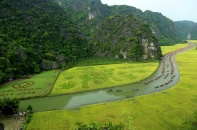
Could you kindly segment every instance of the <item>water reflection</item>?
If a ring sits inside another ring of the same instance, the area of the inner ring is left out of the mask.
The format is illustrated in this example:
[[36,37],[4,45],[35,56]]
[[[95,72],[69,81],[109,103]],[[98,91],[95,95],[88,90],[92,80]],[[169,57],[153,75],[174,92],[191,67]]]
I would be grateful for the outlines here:
[[[174,55],[175,55],[179,52],[171,52],[164,56],[161,61],[156,71],[150,76],[148,78],[141,81],[137,83],[130,84],[112,88],[106,88],[106,89],[90,91],[64,95],[48,97],[39,98],[23,100],[21,101],[19,110],[25,110],[28,105],[31,105],[36,112],[40,111],[44,111],[60,109],[67,109],[79,107],[85,105],[111,101],[116,100],[138,96],[160,91],[167,89],[176,84],[179,80],[180,76],[177,65],[176,64],[174,60]],[[184,51],[191,48],[188,48],[184,50],[179,50]]]

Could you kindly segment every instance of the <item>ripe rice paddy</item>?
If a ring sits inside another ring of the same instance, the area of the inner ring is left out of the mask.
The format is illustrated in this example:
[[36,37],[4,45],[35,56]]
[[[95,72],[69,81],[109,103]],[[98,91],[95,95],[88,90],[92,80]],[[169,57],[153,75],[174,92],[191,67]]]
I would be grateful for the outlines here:
[[197,44],[197,40],[188,40],[188,42],[191,42]]
[[156,69],[158,65],[158,62],[153,62],[149,63],[126,63],[120,64],[100,65],[93,66],[75,67],[61,72],[51,92],[51,95],[63,94],[76,92],[92,90],[110,87],[118,86],[127,84],[140,81],[141,80],[147,77],[153,73]]
[[[194,112],[197,111],[197,87],[196,89],[197,80],[194,78],[197,77],[197,70],[196,66],[197,62],[197,49],[193,49],[187,52],[176,55],[176,60],[178,64],[181,76],[180,81],[177,85],[165,91],[128,99],[113,102],[97,104],[81,107],[77,109],[71,110],[61,110],[35,113],[27,129],[42,129],[53,130],[55,129],[62,130],[66,129],[71,130],[76,126],[75,123],[78,122],[83,122],[86,124],[92,121],[97,121],[103,123],[108,122],[112,122],[116,124],[122,123],[126,124],[129,122],[124,122],[125,115],[121,113],[125,110],[128,111],[128,117],[132,117],[132,124],[135,129],[144,130],[144,129],[155,130],[167,130],[171,129],[176,130],[180,129],[181,125],[186,121],[194,116]],[[171,46],[167,47],[162,47],[162,51],[163,49],[170,50]]]
[[160,47],[162,48],[162,53],[165,54],[169,52],[174,51],[180,48],[183,48],[189,45],[185,43],[183,44],[176,44],[172,46],[164,46]]

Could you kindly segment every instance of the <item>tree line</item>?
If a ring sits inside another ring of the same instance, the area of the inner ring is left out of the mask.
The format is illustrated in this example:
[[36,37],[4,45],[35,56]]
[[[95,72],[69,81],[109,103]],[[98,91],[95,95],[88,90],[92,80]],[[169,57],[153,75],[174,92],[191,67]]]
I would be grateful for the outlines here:
[[9,0],[2,0],[0,3],[0,68],[0,82],[3,82],[22,77],[24,75],[34,73],[38,73],[44,70],[57,69],[63,66],[65,66],[79,59],[89,57],[89,47],[87,43],[87,39],[82,30],[77,27],[75,23],[68,16],[66,12],[55,3],[49,0],[19,0],[15,1]]

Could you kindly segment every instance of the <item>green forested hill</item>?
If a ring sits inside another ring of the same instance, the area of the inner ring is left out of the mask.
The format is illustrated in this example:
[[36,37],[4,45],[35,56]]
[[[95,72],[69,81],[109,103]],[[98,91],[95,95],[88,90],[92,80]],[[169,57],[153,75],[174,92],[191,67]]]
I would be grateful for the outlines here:
[[186,40],[188,38],[188,34],[189,34],[191,35],[191,39],[197,39],[197,23],[190,21],[177,21],[175,22],[176,34],[179,39]]
[[175,29],[174,22],[168,18],[164,16],[160,13],[156,12],[146,11],[144,13],[144,20],[149,24],[152,31],[156,38],[159,40],[161,46],[162,45],[171,45],[177,43],[178,39],[176,36],[175,31]]
[[[169,45],[174,43],[178,40],[175,35],[175,30],[173,21],[159,13],[148,11],[143,12],[140,10],[133,7],[124,5],[118,6],[110,6],[102,4],[100,0],[13,0],[0,0],[0,82],[21,77],[26,74],[34,73],[38,73],[43,70],[57,69],[65,65],[71,64],[79,59],[88,57],[94,55],[122,58],[133,60],[152,59],[158,58],[161,54],[159,45]],[[196,33],[196,29],[192,27],[191,33]],[[192,34],[192,38],[196,36]]]
[[175,33],[174,22],[166,17],[159,13],[148,11],[142,12],[141,10],[137,9],[134,7],[123,5],[118,6],[118,5],[113,6],[109,6],[104,4],[102,4],[100,0],[56,0],[56,2],[66,10],[69,12],[71,12],[70,15],[86,33],[87,37],[88,36],[92,35],[95,31],[96,28],[100,25],[102,21],[111,16],[116,15],[133,15],[140,19],[149,24],[151,29],[155,36],[158,40],[161,46],[162,45],[169,45],[174,44],[178,41],[177,40]]
[[80,58],[86,57],[88,48],[87,45],[87,39],[83,32],[78,28],[68,16],[66,12],[55,3],[50,0],[1,0],[0,3],[0,82],[6,80],[15,78],[20,77],[25,74],[32,73],[36,73],[42,70],[46,70],[59,68],[63,64],[74,61]]
[[95,31],[96,27],[105,19],[110,16],[110,14],[111,10],[110,10],[109,6],[105,5],[102,4],[100,0],[55,0],[60,6],[64,8],[65,11],[69,13],[69,15],[83,30],[87,36],[91,36]]
[[190,34],[191,32],[191,39],[197,40],[197,22],[192,28]]
[[98,29],[94,35],[91,39],[89,43],[93,45],[93,48],[96,54],[100,56],[111,57],[121,58],[133,60],[133,61],[137,61],[145,59],[157,59],[161,56],[161,52],[160,47],[157,40],[152,33],[150,29],[148,24],[145,24],[134,16],[130,15],[116,15],[110,17],[102,22],[98,28]]

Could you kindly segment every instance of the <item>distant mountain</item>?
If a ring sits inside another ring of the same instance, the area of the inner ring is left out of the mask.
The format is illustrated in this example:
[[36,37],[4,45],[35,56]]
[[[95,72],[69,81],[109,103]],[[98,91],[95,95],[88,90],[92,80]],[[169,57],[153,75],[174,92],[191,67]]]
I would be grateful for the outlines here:
[[150,29],[148,24],[143,24],[145,23],[134,16],[130,15],[116,15],[108,18],[101,23],[98,27],[98,29],[91,39],[89,43],[93,45],[93,48],[96,54],[100,56],[107,57],[111,57],[122,58],[131,60],[135,61],[151,59],[158,59],[161,55],[161,50],[157,40],[152,33]]
[[190,39],[197,39],[197,23],[190,21],[175,21],[177,22],[173,22],[175,23],[176,33],[176,34],[178,38],[183,40]]
[[150,28],[155,36],[158,40],[161,46],[162,45],[169,45],[173,44],[177,42],[177,38],[175,34],[175,31],[174,22],[166,17],[159,13],[148,11],[142,12],[141,10],[137,9],[134,7],[123,5],[117,6],[110,6],[103,4],[102,4],[100,0],[56,0],[57,3],[61,6],[68,12],[70,12],[70,15],[78,24],[85,32],[87,36],[91,36],[95,31],[95,30],[101,23],[104,20],[111,16],[116,15],[132,15],[137,17],[137,18],[142,20],[150,25]]
[[159,40],[160,45],[171,45],[177,43],[177,41],[179,41],[177,37],[176,38],[175,29],[174,22],[168,18],[164,16],[160,13],[157,12],[145,11],[143,17],[144,17],[143,20],[147,21],[150,26],[151,29],[156,38]]

